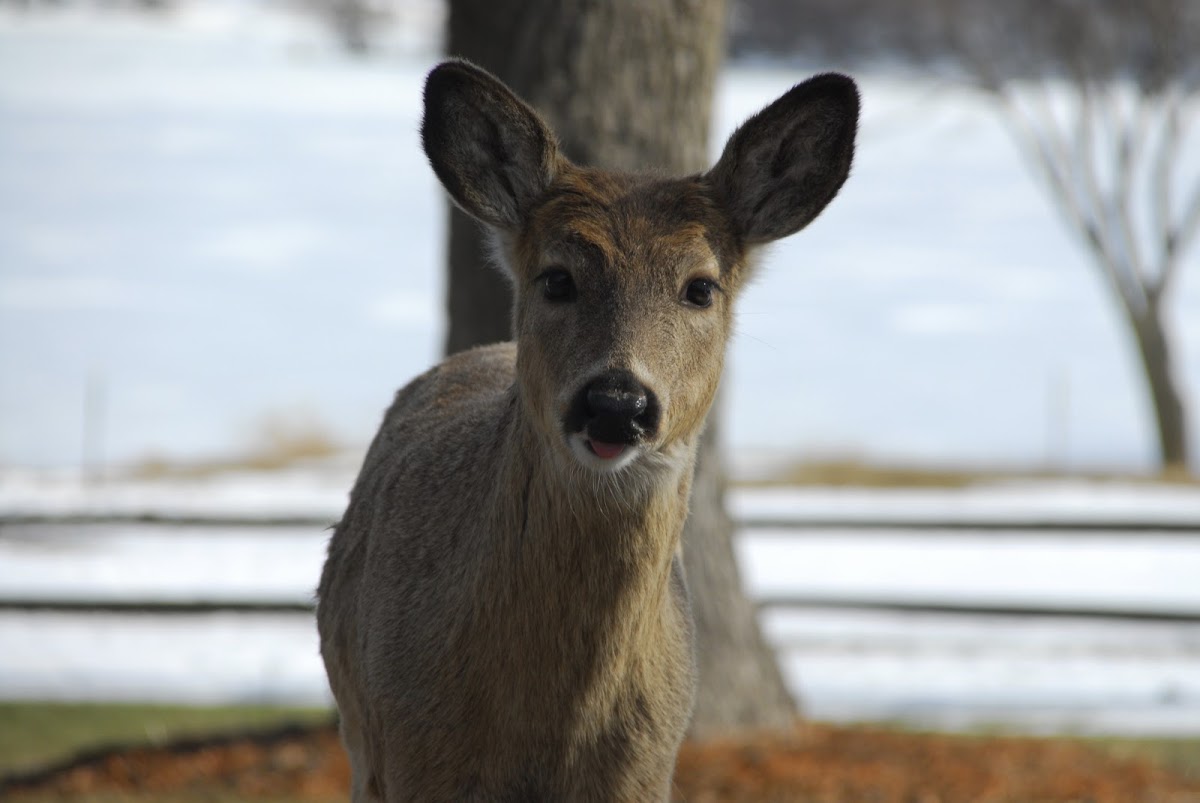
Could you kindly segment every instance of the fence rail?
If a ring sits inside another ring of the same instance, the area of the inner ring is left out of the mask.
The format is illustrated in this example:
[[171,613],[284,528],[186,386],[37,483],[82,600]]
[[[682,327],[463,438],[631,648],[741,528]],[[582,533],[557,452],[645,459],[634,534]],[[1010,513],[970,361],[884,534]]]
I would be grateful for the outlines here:
[[300,600],[220,600],[104,599],[70,599],[27,597],[22,598],[0,598],[0,611],[95,614],[205,615],[219,613],[252,614],[286,614],[311,613],[315,611],[315,602]]
[[[781,609],[808,609],[958,616],[994,616],[1028,618],[1062,618],[1157,623],[1200,623],[1200,611],[1135,609],[1123,609],[1091,605],[1036,605],[1023,603],[882,599],[797,594],[759,595],[755,600],[760,610]],[[38,613],[164,615],[207,615],[223,613],[248,615],[285,614],[313,614],[316,602],[300,600],[219,600],[0,598],[0,612],[11,611]]]
[[1002,602],[957,602],[933,600],[856,598],[797,594],[760,595],[755,599],[760,609],[827,609],[849,611],[887,612],[909,614],[936,614],[958,616],[1005,616],[1025,618],[1067,618],[1141,622],[1184,623],[1200,623],[1200,610],[1124,609],[1095,605],[1044,605]]
[[52,527],[91,526],[150,525],[177,526],[183,528],[208,527],[233,528],[311,528],[317,530],[330,528],[337,523],[337,517],[301,514],[293,515],[243,515],[142,512],[122,512],[116,513],[45,514],[37,513],[0,515],[0,534],[5,528],[20,527]]
[[[897,535],[938,534],[949,537],[966,532],[985,532],[1001,536],[1113,536],[1134,533],[1200,538],[1200,521],[1099,520],[1085,517],[1042,519],[1034,517],[1008,519],[945,517],[923,519],[905,518],[798,517],[791,518],[773,517],[741,517],[736,523],[740,534],[758,537],[800,538],[820,532],[853,530]],[[814,609],[964,616],[1002,616],[1040,618],[1072,618],[1140,622],[1200,623],[1200,610],[1123,609],[1091,604],[1030,603],[987,600],[942,600],[787,593],[760,595],[755,600],[761,610]],[[21,539],[31,538],[38,529],[61,530],[97,528],[96,536],[102,538],[121,531],[120,527],[159,526],[184,529],[213,528],[214,535],[228,535],[239,530],[329,529],[330,518],[316,515],[259,516],[120,512],[114,513],[0,515],[0,538],[19,530]],[[51,598],[25,597],[0,597],[0,612],[95,614],[198,615],[223,614],[312,614],[316,602],[305,599],[224,599]]]
[[[782,537],[802,536],[813,531],[834,530],[862,530],[909,533],[913,531],[952,535],[965,531],[973,531],[1033,536],[1044,534],[1084,536],[1113,533],[1149,533],[1200,538],[1200,520],[1173,519],[1153,520],[1129,518],[1057,517],[1045,518],[1034,515],[1003,518],[876,516],[796,516],[789,517],[745,516],[736,520],[738,530],[758,535],[777,534]],[[177,526],[183,528],[206,527],[235,528],[296,528],[329,529],[337,523],[337,516],[301,515],[261,516],[147,512],[120,513],[54,514],[33,513],[0,515],[0,534],[9,527],[43,527],[146,525]]]
[[1200,521],[1125,519],[1046,519],[1030,517],[1007,519],[975,519],[955,517],[937,518],[894,518],[808,517],[783,518],[745,517],[736,521],[739,529],[760,536],[766,531],[784,537],[801,536],[808,532],[827,530],[867,530],[911,534],[914,530],[930,534],[955,535],[965,531],[977,531],[997,534],[1035,536],[1044,534],[1082,536],[1109,534],[1148,533],[1200,537]]

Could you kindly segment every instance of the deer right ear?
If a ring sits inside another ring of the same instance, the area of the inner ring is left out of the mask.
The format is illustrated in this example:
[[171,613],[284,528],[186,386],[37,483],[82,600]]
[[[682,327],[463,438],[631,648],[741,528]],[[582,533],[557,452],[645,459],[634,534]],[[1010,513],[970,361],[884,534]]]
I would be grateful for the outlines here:
[[509,232],[519,227],[531,205],[553,181],[561,161],[555,137],[536,112],[497,79],[480,68],[463,61],[447,61],[429,72],[424,95],[425,111],[421,131],[424,150],[438,178],[458,206],[479,221]]

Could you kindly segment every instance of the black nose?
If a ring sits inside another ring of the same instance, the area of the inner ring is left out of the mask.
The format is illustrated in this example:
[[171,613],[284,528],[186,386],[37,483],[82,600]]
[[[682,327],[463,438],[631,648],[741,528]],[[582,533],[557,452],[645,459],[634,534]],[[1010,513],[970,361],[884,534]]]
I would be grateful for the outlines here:
[[602,416],[633,418],[645,411],[648,405],[646,389],[630,377],[618,374],[608,374],[587,385],[585,396],[588,414],[593,417]]
[[591,439],[612,443],[632,443],[642,438],[655,435],[659,419],[659,407],[654,393],[646,387],[629,371],[612,370],[598,376],[585,386],[577,396],[565,423],[569,432],[585,431]]

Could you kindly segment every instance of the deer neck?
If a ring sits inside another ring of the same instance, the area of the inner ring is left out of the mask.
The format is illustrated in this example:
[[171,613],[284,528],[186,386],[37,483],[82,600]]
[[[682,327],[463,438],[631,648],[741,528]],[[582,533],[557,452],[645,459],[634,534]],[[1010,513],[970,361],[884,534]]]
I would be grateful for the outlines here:
[[681,465],[626,468],[631,475],[600,476],[571,462],[573,458],[536,428],[515,391],[509,402],[503,463],[496,489],[493,567],[504,586],[492,599],[504,601],[512,621],[525,623],[548,638],[597,639],[616,649],[654,635],[654,620],[669,592],[671,563],[678,549],[688,507],[695,443]]

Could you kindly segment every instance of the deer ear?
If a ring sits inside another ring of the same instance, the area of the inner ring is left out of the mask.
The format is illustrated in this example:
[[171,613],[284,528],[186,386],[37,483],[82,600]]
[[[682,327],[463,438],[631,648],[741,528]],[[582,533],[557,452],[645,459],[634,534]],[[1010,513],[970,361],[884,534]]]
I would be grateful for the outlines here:
[[855,83],[845,75],[822,74],[795,86],[791,90],[745,122],[729,139],[719,161],[707,175],[721,204],[725,207],[743,241],[751,245],[769,242],[795,233],[814,219],[835,196],[848,176],[852,160],[860,101]]
[[425,109],[421,132],[423,147],[435,173],[458,206],[474,218],[504,231],[518,228],[532,203],[545,191],[554,178],[561,160],[555,137],[537,113],[494,76],[465,61],[448,61],[433,69],[426,80],[424,99]]

